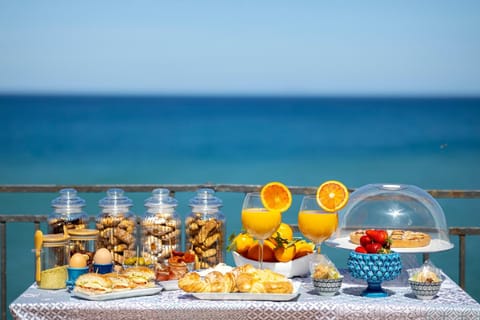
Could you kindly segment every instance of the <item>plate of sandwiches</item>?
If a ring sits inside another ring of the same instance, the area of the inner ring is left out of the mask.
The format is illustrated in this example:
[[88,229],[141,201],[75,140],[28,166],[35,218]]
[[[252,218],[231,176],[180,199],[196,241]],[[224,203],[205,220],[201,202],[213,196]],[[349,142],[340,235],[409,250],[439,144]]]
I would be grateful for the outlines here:
[[[393,251],[400,253],[413,253],[436,252],[444,251],[453,248],[453,244],[448,241],[432,238],[429,234],[412,230],[405,230],[394,229],[390,230],[386,230],[391,240],[391,247]],[[360,238],[364,235],[366,230],[362,229],[353,231],[348,235],[350,236],[327,240],[325,244],[332,246],[347,249],[355,249],[360,243]]]
[[154,271],[146,267],[132,267],[120,273],[109,273],[105,274],[89,273],[79,276],[75,282],[75,287],[71,295],[83,299],[99,301],[144,296],[157,294],[163,290],[163,287],[155,284],[155,276]]

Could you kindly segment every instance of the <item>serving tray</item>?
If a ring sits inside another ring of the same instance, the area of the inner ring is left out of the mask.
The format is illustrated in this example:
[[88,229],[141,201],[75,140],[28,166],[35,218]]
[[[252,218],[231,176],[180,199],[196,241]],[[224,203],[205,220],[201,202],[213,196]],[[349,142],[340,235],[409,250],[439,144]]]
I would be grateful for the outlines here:
[[130,290],[120,291],[102,294],[88,294],[80,292],[72,291],[72,296],[83,299],[87,300],[98,301],[112,300],[117,299],[121,299],[135,297],[153,295],[160,293],[164,288],[161,286],[154,286],[156,287],[148,288],[134,289]]
[[191,293],[195,298],[203,300],[244,300],[267,301],[287,301],[295,299],[299,294],[299,289],[302,283],[298,282],[293,282],[294,288],[293,293],[289,294],[282,294],[264,293],[266,294],[258,293]]

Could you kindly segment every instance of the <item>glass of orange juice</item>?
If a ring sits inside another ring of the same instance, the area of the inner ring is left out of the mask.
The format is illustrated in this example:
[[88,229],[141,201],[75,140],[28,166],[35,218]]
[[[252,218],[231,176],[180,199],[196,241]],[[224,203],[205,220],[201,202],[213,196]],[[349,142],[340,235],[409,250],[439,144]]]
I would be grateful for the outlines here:
[[320,208],[315,195],[308,195],[303,198],[298,216],[298,225],[299,229],[303,235],[314,243],[315,243],[315,252],[320,255],[322,242],[326,240],[336,231],[338,224],[338,217],[337,212],[327,212]]
[[248,233],[259,241],[259,265],[260,269],[263,269],[263,241],[273,235],[281,223],[281,211],[270,211],[266,209],[262,203],[259,193],[255,192],[252,193],[247,193],[244,199],[242,209],[242,223],[243,227]]

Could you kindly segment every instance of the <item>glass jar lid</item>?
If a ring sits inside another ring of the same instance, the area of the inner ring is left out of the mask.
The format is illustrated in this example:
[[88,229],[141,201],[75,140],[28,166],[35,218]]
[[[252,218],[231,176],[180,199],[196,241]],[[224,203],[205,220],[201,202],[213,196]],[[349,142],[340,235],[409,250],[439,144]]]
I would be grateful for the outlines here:
[[59,190],[60,196],[51,201],[51,206],[58,209],[59,208],[67,208],[65,209],[72,208],[77,208],[85,206],[85,200],[79,197],[78,198],[77,192],[75,189],[71,188],[67,188]]
[[196,196],[189,201],[189,206],[197,208],[197,207],[204,208],[216,208],[221,207],[223,203],[222,200],[217,197],[214,196],[215,192],[213,189],[207,188],[202,188],[197,190],[197,192]]
[[131,199],[124,195],[124,191],[122,189],[118,188],[114,188],[107,190],[107,196],[99,201],[99,206],[104,208],[119,207],[130,207],[134,204],[133,203]]
[[174,198],[170,196],[170,190],[165,188],[157,188],[159,189],[155,189],[152,191],[152,195],[151,197],[146,199],[144,205],[149,208],[170,208],[175,207],[178,205],[178,201]]

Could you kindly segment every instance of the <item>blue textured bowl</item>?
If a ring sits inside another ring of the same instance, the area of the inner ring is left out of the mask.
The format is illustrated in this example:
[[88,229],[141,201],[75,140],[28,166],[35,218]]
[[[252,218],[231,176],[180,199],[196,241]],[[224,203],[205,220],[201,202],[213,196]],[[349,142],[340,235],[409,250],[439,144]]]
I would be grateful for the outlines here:
[[381,287],[381,282],[395,279],[401,273],[402,267],[401,259],[399,254],[394,252],[387,254],[364,254],[351,251],[349,256],[347,265],[351,274],[354,278],[366,280],[368,284],[367,290],[362,293],[362,295],[370,297],[383,297],[388,295]]

